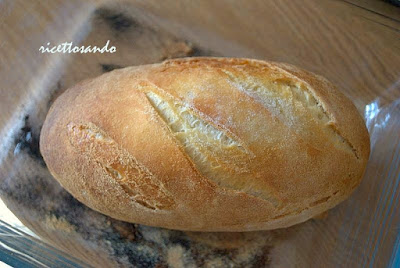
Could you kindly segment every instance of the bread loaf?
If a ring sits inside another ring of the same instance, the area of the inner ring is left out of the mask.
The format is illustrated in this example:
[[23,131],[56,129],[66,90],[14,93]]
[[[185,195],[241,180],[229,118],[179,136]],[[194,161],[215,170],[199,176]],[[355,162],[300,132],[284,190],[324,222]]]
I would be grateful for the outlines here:
[[41,132],[40,148],[50,172],[74,197],[93,209],[119,220],[174,229],[198,231],[247,231],[287,227],[302,222],[331,208],[348,197],[361,181],[369,155],[369,136],[363,121],[353,104],[329,82],[322,77],[286,64],[235,58],[187,58],[167,61],[162,63],[114,70],[97,78],[84,81],[63,93],[51,107]]

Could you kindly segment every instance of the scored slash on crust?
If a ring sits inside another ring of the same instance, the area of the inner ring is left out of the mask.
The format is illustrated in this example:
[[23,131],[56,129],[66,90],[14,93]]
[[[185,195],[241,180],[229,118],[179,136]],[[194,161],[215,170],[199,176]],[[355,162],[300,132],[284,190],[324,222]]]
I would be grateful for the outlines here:
[[[360,159],[359,152],[347,138],[342,135],[340,131],[336,126],[332,118],[315,95],[304,85],[297,86],[287,79],[283,80],[270,81],[286,84],[286,92],[276,91],[270,90],[274,88],[279,89],[271,83],[271,87],[266,88],[262,81],[257,81],[258,79],[244,70],[244,68],[256,67],[258,70],[263,69],[270,69],[277,68],[281,73],[285,73],[289,76],[293,76],[290,72],[276,65],[272,66],[265,62],[256,60],[240,59],[196,58],[198,59],[191,58],[189,59],[174,59],[163,62],[164,65],[180,65],[186,68],[194,68],[205,67],[217,69],[226,74],[228,81],[238,89],[242,91],[261,103],[272,112],[275,110],[275,116],[284,115],[293,110],[291,105],[299,105],[309,110],[315,117],[317,121],[322,119],[326,125],[326,129],[336,140],[338,145],[352,153],[358,160]],[[279,98],[288,97],[287,94],[292,95],[295,103],[285,102],[279,100]],[[235,71],[236,75],[226,69],[227,66]],[[281,122],[285,122],[289,117],[286,116]],[[265,104],[273,104],[268,106]]]
[[67,127],[68,131],[69,140],[72,146],[78,150],[91,162],[96,164],[102,168],[103,172],[113,179],[117,183],[121,186],[125,193],[129,195],[138,205],[154,210],[170,209],[175,203],[171,194],[167,191],[163,185],[145,166],[141,164],[131,155],[123,149],[119,147],[117,143],[98,127],[91,123],[85,125],[69,123]]
[[[356,158],[359,159],[357,151],[347,138],[342,136],[333,123],[331,117],[324,108],[319,100],[303,85],[298,85],[286,79],[279,79],[272,81],[267,85],[255,77],[250,75],[241,68],[236,68],[232,66],[239,75],[235,75],[231,72],[225,69],[220,69],[227,77],[230,83],[240,90],[265,106],[275,117],[279,118],[282,122],[291,126],[295,124],[298,112],[295,110],[304,110],[311,116],[314,121],[326,126],[329,132],[338,142],[338,144],[342,144],[353,153]],[[300,129],[300,125],[293,129]]]
[[221,187],[228,189],[246,193],[246,194],[261,198],[271,203],[277,207],[280,203],[267,186],[259,185],[258,181],[250,171],[248,166],[253,156],[242,144],[226,131],[212,124],[192,108],[170,97],[162,96],[152,91],[147,91],[145,94],[148,100],[157,113],[166,124],[189,158],[201,174]]

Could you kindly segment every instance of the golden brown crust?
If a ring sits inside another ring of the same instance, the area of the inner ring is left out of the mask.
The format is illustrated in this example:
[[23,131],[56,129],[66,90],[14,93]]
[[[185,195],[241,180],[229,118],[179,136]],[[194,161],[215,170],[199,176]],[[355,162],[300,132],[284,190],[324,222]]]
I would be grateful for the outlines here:
[[348,197],[361,180],[369,154],[369,137],[363,121],[353,104],[324,78],[286,64],[244,59],[214,58],[191,58],[166,61],[160,64],[121,69],[81,83],[70,89],[58,98],[50,110],[42,130],[40,147],[51,174],[75,197],[90,207],[117,219],[138,223],[175,229],[199,231],[246,231],[286,227],[306,220],[331,208]]

